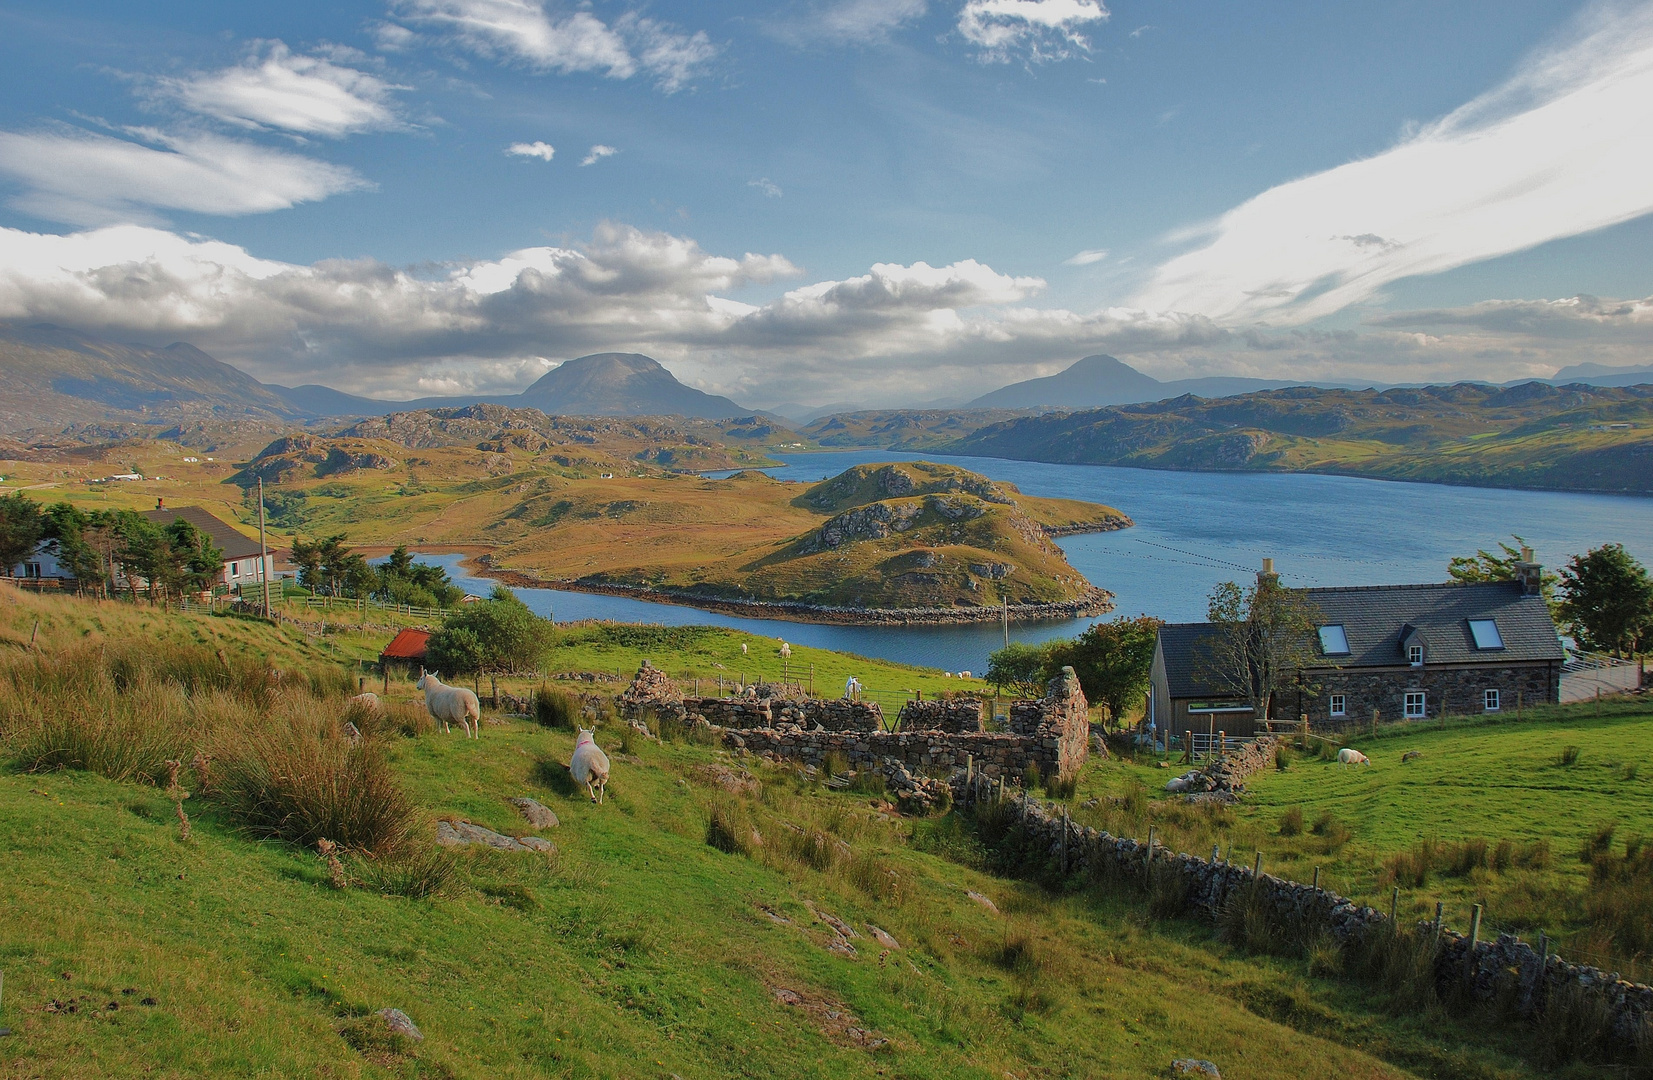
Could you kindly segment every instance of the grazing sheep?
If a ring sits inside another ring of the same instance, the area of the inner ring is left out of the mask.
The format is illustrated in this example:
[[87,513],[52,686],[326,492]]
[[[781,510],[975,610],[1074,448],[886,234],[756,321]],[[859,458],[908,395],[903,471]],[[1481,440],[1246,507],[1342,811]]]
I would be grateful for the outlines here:
[[582,728],[578,733],[569,768],[575,781],[586,785],[592,801],[596,803],[604,801],[598,797],[600,791],[606,799],[606,785],[610,771],[609,759],[594,742],[594,732]]
[[349,702],[371,712],[378,712],[382,706],[378,695],[372,692],[364,692],[350,697]]
[[450,722],[460,722],[468,738],[479,738],[480,719],[480,706],[477,696],[467,688],[444,685],[435,673],[426,673],[421,668],[421,676],[414,686],[424,691],[427,709],[433,718],[442,722],[445,732],[451,732]]
[[1351,748],[1343,748],[1338,751],[1337,759],[1341,765],[1369,765],[1370,761],[1365,754]]

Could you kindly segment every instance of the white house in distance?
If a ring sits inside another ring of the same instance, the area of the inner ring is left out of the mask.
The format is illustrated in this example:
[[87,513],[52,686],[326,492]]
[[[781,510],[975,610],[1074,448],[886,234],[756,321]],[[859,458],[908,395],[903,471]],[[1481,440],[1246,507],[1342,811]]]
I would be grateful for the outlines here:
[[[254,537],[249,537],[200,507],[165,508],[164,499],[158,499],[156,509],[142,512],[142,516],[163,527],[180,518],[187,520],[210,538],[213,545],[221,549],[223,561],[216,584],[234,588],[255,585],[267,579],[273,582],[277,580],[276,553],[272,550],[261,563],[259,541]],[[66,579],[72,576],[59,565],[50,551],[43,545],[33,556],[13,569],[14,577],[36,579]]]

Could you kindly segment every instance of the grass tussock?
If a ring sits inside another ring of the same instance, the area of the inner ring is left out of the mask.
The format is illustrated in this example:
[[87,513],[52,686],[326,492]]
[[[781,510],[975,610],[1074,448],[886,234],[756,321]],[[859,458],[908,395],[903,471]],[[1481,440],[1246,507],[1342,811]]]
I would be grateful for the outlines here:
[[1520,843],[1506,839],[1492,843],[1479,837],[1453,843],[1445,843],[1426,837],[1411,848],[1392,855],[1385,862],[1386,879],[1394,884],[1411,888],[1423,887],[1436,874],[1454,877],[1472,877],[1479,871],[1501,874],[1516,870],[1544,870],[1554,864],[1550,844],[1543,839],[1529,843]]
[[1376,985],[1390,1011],[1399,1014],[1414,1013],[1435,1004],[1437,1000],[1435,969],[1438,945],[1432,930],[1385,925],[1374,929],[1346,951],[1344,959],[1348,970]]
[[754,825],[748,808],[744,802],[736,798],[719,795],[713,799],[708,809],[708,819],[705,834],[705,844],[729,854],[752,856],[761,846],[761,837]]
[[1556,755],[1555,762],[1558,767],[1572,767],[1578,764],[1581,758],[1582,752],[1580,747],[1575,745],[1567,745]]
[[457,868],[457,858],[453,853],[434,845],[407,843],[379,857],[359,856],[351,862],[353,877],[365,888],[385,894],[416,899],[427,899],[441,894],[452,880]]
[[582,718],[583,704],[579,696],[543,682],[534,693],[532,712],[534,720],[542,726],[556,730],[574,731]]
[[1645,957],[1653,953],[1653,876],[1653,844],[1642,836],[1626,839],[1621,854],[1605,851],[1593,852],[1590,859],[1590,888],[1585,897],[1585,910],[1600,945],[1608,945],[1612,954],[1629,957]]
[[229,738],[218,754],[217,800],[248,835],[310,847],[324,838],[346,849],[382,854],[403,846],[416,828],[414,807],[394,774],[384,746],[378,740],[349,738],[324,716],[299,711],[286,717],[287,723],[241,731]]
[[1278,826],[1278,833],[1283,837],[1295,837],[1301,835],[1304,830],[1304,816],[1301,807],[1293,807],[1289,808],[1280,815]]

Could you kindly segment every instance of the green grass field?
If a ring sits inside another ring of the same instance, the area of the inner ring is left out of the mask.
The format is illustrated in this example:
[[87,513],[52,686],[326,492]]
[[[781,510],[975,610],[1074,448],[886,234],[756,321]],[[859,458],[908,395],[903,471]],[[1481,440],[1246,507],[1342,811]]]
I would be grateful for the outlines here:
[[[1576,959],[1653,978],[1653,965],[1642,951],[1591,932],[1587,909],[1591,863],[1580,854],[1591,838],[1612,827],[1611,851],[1653,834],[1653,772],[1641,765],[1653,752],[1653,704],[1639,701],[1589,705],[1528,711],[1524,718],[1478,719],[1352,736],[1344,743],[1366,752],[1373,764],[1362,769],[1289,752],[1287,768],[1264,771],[1250,781],[1245,801],[1236,808],[1195,813],[1176,801],[1155,802],[1166,780],[1188,768],[1158,769],[1149,758],[1092,768],[1076,798],[1114,799],[1140,785],[1143,809],[1133,817],[1108,803],[1089,813],[1101,823],[1138,836],[1153,822],[1170,843],[1206,856],[1214,843],[1248,863],[1262,850],[1267,870],[1308,882],[1319,865],[1322,883],[1386,911],[1393,886],[1401,886],[1401,913],[1433,918],[1435,902],[1443,902],[1449,922],[1467,927],[1471,904],[1484,905],[1486,926],[1534,938],[1544,930]],[[1488,865],[1435,866],[1421,876],[1394,862],[1430,841],[1441,847],[1486,844]],[[1494,863],[1499,841],[1509,841],[1510,864],[1500,869]],[[1311,827],[1327,816],[1343,828],[1319,836]],[[1539,845],[1548,846],[1548,858],[1524,858]],[[1288,821],[1295,816],[1302,828],[1294,834]]]
[[[1152,920],[1138,897],[1079,882],[1055,892],[985,874],[980,850],[942,823],[898,818],[872,792],[834,792],[801,775],[688,742],[647,742],[614,725],[598,733],[615,764],[607,805],[590,805],[563,771],[572,735],[494,716],[476,741],[438,734],[409,737],[369,730],[427,835],[434,818],[462,818],[518,836],[530,832],[506,799],[529,794],[555,809],[557,855],[466,850],[436,895],[418,900],[373,889],[376,861],[350,854],[343,865],[352,887],[335,889],[316,849],[250,838],[224,796],[200,791],[182,802],[192,827],[185,841],[171,800],[151,782],[117,782],[83,769],[21,771],[32,720],[0,706],[0,854],[0,971],[4,972],[0,1077],[160,1076],[497,1077],[1140,1077],[1164,1074],[1172,1057],[1211,1058],[1227,1077],[1522,1077],[1543,1075],[1514,1026],[1391,1009],[1363,983],[1313,974],[1303,960],[1252,956],[1214,939],[1207,923]],[[0,593],[0,664],[6,679],[94,731],[104,722],[74,701],[156,701],[156,725],[220,752],[215,774],[234,764],[236,723],[285,737],[217,690],[68,678],[48,661],[118,649],[89,619],[130,635],[140,619],[177,665],[192,643],[207,658],[220,643],[319,671],[331,662],[314,645],[238,619],[156,614]],[[347,677],[301,683],[290,675],[274,698],[279,715],[324,720],[324,740],[340,738]],[[1236,814],[1235,829],[1334,782],[1373,783],[1390,774],[1381,762],[1357,782],[1300,762],[1276,779],[1304,786],[1282,798],[1259,782],[1259,805]],[[1166,773],[1118,761],[1092,765],[1079,797]],[[725,641],[651,650],[660,664],[724,662]],[[387,1006],[407,1011],[426,1035],[418,1044],[389,1039],[372,1013]],[[707,842],[713,819],[757,831],[731,855]],[[762,787],[726,791],[719,771],[745,767]],[[853,955],[840,950],[828,916],[854,929]],[[53,620],[29,651],[26,630],[43,612]],[[598,645],[567,646],[593,668]],[[880,946],[872,927],[893,935],[899,947]],[[972,901],[966,890],[992,898],[997,912]]]

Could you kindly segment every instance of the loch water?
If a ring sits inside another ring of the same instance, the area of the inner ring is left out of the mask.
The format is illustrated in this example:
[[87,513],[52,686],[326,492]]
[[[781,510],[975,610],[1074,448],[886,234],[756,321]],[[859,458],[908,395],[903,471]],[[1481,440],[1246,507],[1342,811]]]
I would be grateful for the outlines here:
[[[1644,563],[1653,566],[1653,498],[1450,486],[1307,474],[1199,473],[957,457],[937,459],[1016,485],[1028,495],[1081,499],[1115,506],[1136,521],[1131,529],[1059,539],[1074,568],[1116,595],[1116,614],[1151,614],[1173,622],[1203,619],[1206,597],[1217,582],[1250,580],[1265,557],[1272,557],[1285,583],[1301,586],[1394,584],[1445,580],[1448,560],[1521,534],[1548,567],[1605,542],[1619,542]],[[734,627],[785,641],[956,671],[985,669],[987,655],[1004,642],[998,624],[936,627],[874,627],[823,625],[740,617],[607,595],[527,588],[514,590],[533,610],[561,621],[597,618],[667,625],[707,624]],[[780,479],[813,483],[859,464],[924,458],[881,450],[777,455],[783,466],[766,470]],[[1011,640],[1034,642],[1075,634],[1092,620],[1062,620],[1010,626]],[[492,583],[464,570],[457,555],[428,555],[422,561],[440,563],[466,591],[485,595]]]

